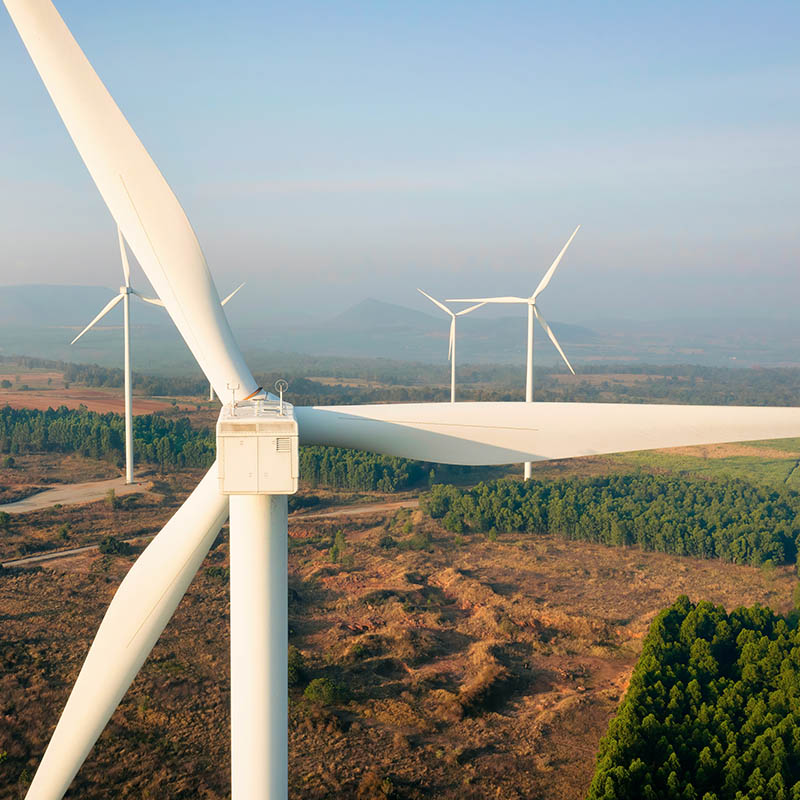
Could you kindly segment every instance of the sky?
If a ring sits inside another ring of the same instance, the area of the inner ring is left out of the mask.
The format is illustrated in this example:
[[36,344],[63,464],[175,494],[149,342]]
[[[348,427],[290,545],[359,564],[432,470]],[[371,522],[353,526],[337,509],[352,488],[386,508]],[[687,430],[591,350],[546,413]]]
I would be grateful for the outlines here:
[[[249,290],[237,299],[244,314],[325,316],[369,296],[425,310],[417,285],[440,297],[530,293],[577,224],[583,226],[540,303],[549,318],[581,324],[600,318],[775,317],[800,320],[800,214],[800,4],[794,2],[402,2],[140,2],[133,4],[62,0],[56,6],[178,196],[196,230],[221,294],[246,279]],[[0,285],[35,282],[118,286],[120,275],[114,225],[69,139],[4,9],[0,25]]]

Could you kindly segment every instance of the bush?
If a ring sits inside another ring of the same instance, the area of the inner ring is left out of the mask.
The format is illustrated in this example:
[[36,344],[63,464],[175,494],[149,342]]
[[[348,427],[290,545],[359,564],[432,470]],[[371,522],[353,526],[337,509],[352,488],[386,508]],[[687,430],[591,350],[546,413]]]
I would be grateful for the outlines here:
[[7,527],[10,521],[10,515],[6,512],[0,511],[0,528],[4,528]]
[[113,488],[108,490],[106,494],[105,501],[108,507],[113,510],[117,509],[119,506],[119,502],[114,489]]
[[108,536],[100,541],[98,548],[101,553],[107,555],[129,555],[132,551],[130,544],[124,541],[120,540],[113,536]]
[[323,705],[331,705],[346,702],[348,698],[348,692],[344,686],[328,678],[316,678],[309,683],[304,692],[304,696],[312,703]]
[[306,669],[305,659],[300,651],[293,645],[288,649],[288,687],[298,687],[305,681]]
[[430,533],[426,531],[418,531],[409,539],[408,546],[414,550],[429,550],[431,547],[432,541]]
[[346,542],[344,534],[342,530],[338,530],[335,536],[334,541],[329,551],[329,556],[332,562],[336,563],[344,556],[346,548]]
[[11,456],[6,456],[3,460],[3,467],[6,468],[11,469],[15,467],[15,459]]
[[230,569],[219,566],[211,566],[206,569],[205,573],[208,577],[221,580],[228,580],[230,573]]

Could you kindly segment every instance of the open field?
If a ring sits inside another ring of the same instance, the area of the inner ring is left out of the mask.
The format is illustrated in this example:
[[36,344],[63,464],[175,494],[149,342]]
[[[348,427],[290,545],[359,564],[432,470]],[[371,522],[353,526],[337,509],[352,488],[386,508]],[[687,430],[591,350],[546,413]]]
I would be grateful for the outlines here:
[[[769,571],[526,535],[455,537],[411,508],[335,519],[294,518],[290,525],[290,639],[307,662],[301,686],[291,691],[291,798],[488,798],[581,798],[591,777],[596,746],[625,688],[647,625],[658,610],[683,592],[732,606],[757,602],[788,610],[795,579],[789,567]],[[212,551],[172,621],[81,772],[71,797],[226,797],[229,777],[227,543],[224,536]],[[3,659],[0,747],[0,798],[17,798],[32,773],[107,604],[133,558],[89,553],[56,561],[43,570],[5,570],[0,575],[0,655]],[[101,531],[125,535],[155,531],[195,477],[188,475],[168,493],[137,496],[136,507],[113,510],[100,503],[19,517],[43,540],[57,536],[57,522],[68,518],[76,544]],[[326,706],[304,699],[302,686],[314,678],[329,678],[345,687],[349,696]],[[345,545],[334,562],[329,552],[336,530],[343,530]]]
[[[83,405],[89,410],[101,413],[112,412],[120,414],[124,413],[124,399],[122,390],[84,387],[71,387],[67,389],[62,387],[52,389],[36,389],[24,390],[0,389],[0,405],[8,405],[14,408],[28,408],[42,410],[64,406],[75,410]],[[133,402],[134,414],[142,414],[173,409],[170,399],[134,396]],[[183,402],[178,404],[179,409],[188,411],[196,408],[194,403]]]
[[800,438],[674,448],[652,451],[643,451],[604,456],[590,456],[582,458],[536,463],[533,468],[533,477],[540,479],[629,473],[639,470],[647,472],[671,472],[681,475],[736,478],[777,486],[787,485],[800,490]]

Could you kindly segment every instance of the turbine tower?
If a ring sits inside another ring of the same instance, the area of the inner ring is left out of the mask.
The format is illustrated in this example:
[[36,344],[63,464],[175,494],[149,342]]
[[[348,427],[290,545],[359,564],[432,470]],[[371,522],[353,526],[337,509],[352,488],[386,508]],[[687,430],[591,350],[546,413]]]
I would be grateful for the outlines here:
[[178,605],[224,523],[230,514],[232,800],[286,800],[288,793],[287,594],[287,496],[296,485],[297,432],[305,443],[365,449],[394,456],[451,464],[497,464],[686,445],[800,436],[800,409],[565,403],[432,403],[293,408],[263,395],[235,342],[199,243],[179,202],[83,54],[50,0],[3,0],[32,60],[105,202],[132,251],[223,404],[217,427],[217,462],[134,563],[112,599],[28,791],[29,800],[55,800],[62,797]]
[[481,307],[485,303],[479,303],[462,310],[458,312],[454,312],[442,303],[431,296],[418,287],[418,291],[422,294],[451,317],[448,357],[451,362],[451,403],[455,403],[456,369],[456,318],[467,314]]
[[79,334],[70,343],[74,344],[122,300],[124,319],[123,323],[124,337],[124,408],[125,442],[126,484],[133,484],[132,392],[131,338],[130,333],[130,296],[134,295],[146,302],[157,305],[163,305],[158,299],[145,297],[130,286],[130,269],[123,235],[118,225],[117,229],[124,280],[124,285],[120,287],[119,292]]
[[[538,321],[563,359],[573,376],[575,372],[551,329],[538,308],[536,302],[538,295],[546,288],[569,246],[580,228],[579,224],[551,265],[530,297],[526,298],[509,296],[485,298],[459,299],[448,299],[447,302],[457,302],[511,304],[526,304],[528,309],[527,324],[526,389],[526,403],[533,403],[533,358],[534,336],[534,318]],[[530,479],[532,471],[532,464],[529,460],[524,465],[524,479]]]

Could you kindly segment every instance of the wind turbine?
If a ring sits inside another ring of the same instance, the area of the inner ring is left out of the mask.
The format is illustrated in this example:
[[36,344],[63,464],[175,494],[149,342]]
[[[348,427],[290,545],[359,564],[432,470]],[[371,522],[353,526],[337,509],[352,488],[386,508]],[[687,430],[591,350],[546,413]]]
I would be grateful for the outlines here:
[[481,307],[485,303],[479,303],[457,312],[454,312],[442,303],[431,296],[418,287],[418,291],[440,308],[451,317],[448,357],[451,362],[451,403],[455,403],[455,368],[456,362],[455,358],[456,348],[456,318],[467,314]]
[[[220,302],[223,307],[238,293],[240,289],[244,287],[245,283],[243,282]],[[209,380],[209,401],[214,401],[214,392],[213,385]],[[152,299],[142,298],[149,302],[164,307],[164,303],[158,299]]]
[[130,282],[130,269],[123,235],[118,225],[117,229],[124,279],[124,285],[120,287],[119,292],[77,336],[72,340],[71,344],[75,344],[82,336],[122,301],[124,318],[123,324],[124,336],[124,405],[125,439],[126,484],[133,484],[133,447],[132,424],[132,384],[131,361],[130,312],[130,296],[134,295],[148,303],[158,305],[163,305],[159,300],[146,297],[131,287]]
[[83,54],[50,0],[3,0],[77,148],[120,230],[224,406],[217,426],[224,453],[132,566],[110,603],[26,797],[32,800],[54,800],[64,793],[169,620],[229,514],[230,522],[232,798],[286,799],[287,789],[287,491],[244,490],[241,494],[222,494],[221,485],[232,476],[225,469],[238,467],[220,427],[246,420],[264,409],[274,415],[266,426],[297,426],[303,443],[367,449],[386,454],[450,464],[498,464],[685,445],[800,436],[800,409],[564,403],[433,403],[294,408],[265,400],[236,345],[198,241],[179,202]]
[[[533,357],[534,335],[534,317],[540,324],[561,356],[569,370],[574,376],[575,372],[565,354],[552,330],[537,307],[536,300],[539,294],[546,288],[569,246],[580,228],[579,224],[551,265],[530,297],[526,298],[510,296],[468,299],[448,299],[447,302],[471,302],[507,304],[526,304],[528,312],[526,374],[526,402],[533,403]],[[527,460],[524,464],[524,479],[530,479],[532,471],[532,464]]]

